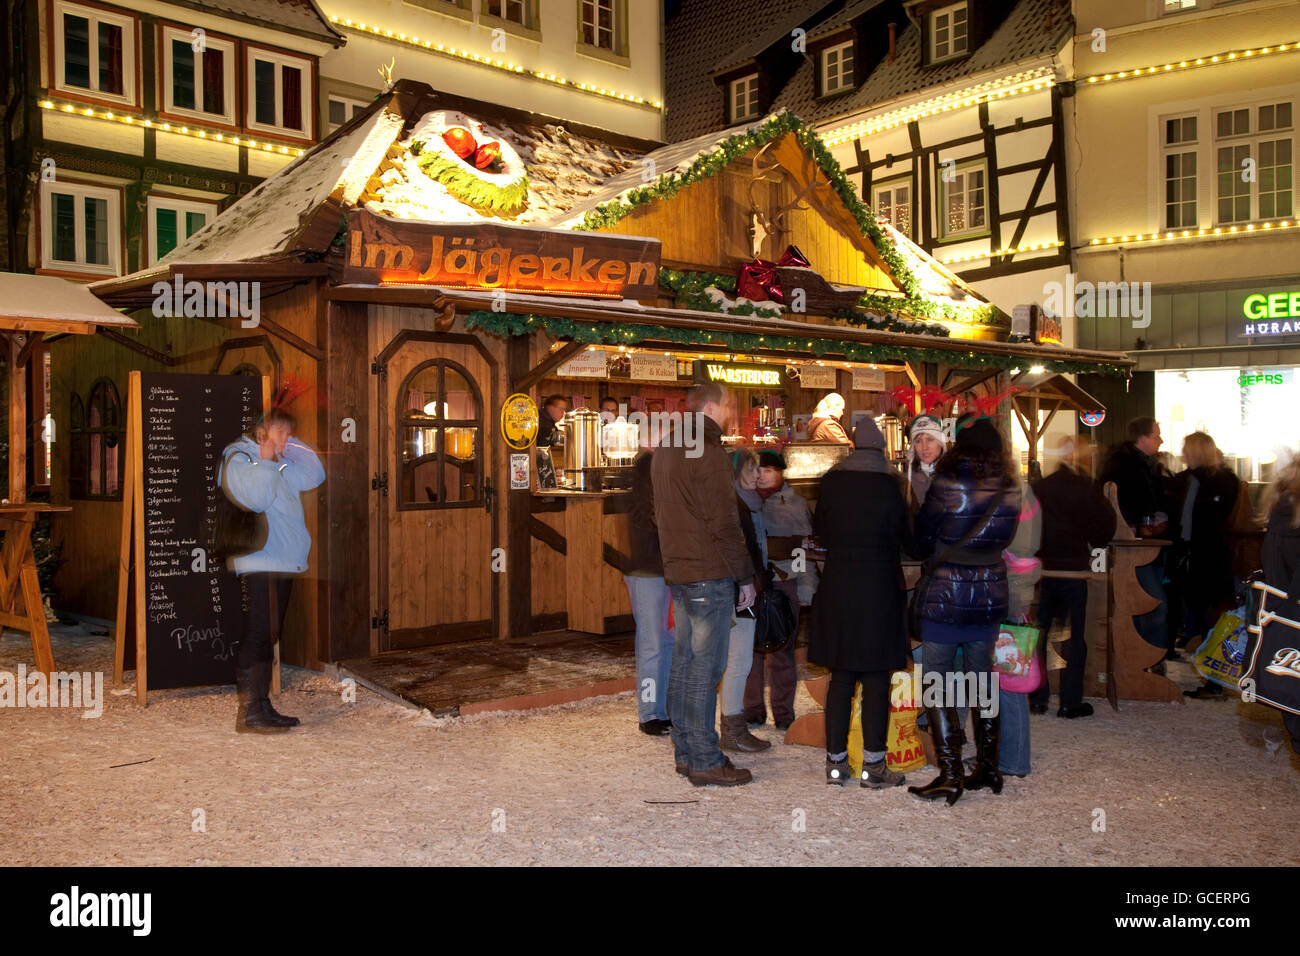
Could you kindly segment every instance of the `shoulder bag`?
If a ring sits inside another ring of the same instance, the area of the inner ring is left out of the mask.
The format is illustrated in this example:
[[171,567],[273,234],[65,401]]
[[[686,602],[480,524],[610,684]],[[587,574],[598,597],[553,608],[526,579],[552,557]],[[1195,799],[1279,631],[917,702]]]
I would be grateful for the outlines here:
[[265,516],[247,509],[237,502],[227,485],[229,460],[241,454],[252,463],[252,457],[240,449],[228,454],[223,462],[219,487],[220,494],[216,495],[216,510],[211,554],[215,560],[229,567],[231,560],[261,550],[265,545],[267,537],[267,526]]

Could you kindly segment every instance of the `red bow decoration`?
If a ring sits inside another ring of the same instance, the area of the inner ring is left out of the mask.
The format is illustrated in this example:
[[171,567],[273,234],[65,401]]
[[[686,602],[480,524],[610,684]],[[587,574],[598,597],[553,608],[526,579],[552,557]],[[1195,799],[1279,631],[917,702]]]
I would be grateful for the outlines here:
[[286,373],[272,403],[273,408],[287,409],[296,399],[311,389],[312,384],[308,381]]
[[1005,390],[995,395],[973,398],[972,405],[979,411],[982,416],[991,416],[1001,403],[1016,393],[1025,390],[1025,386],[1012,385]]
[[949,404],[955,401],[957,396],[945,392],[937,385],[926,385],[918,389],[907,386],[899,386],[892,390],[890,394],[899,403],[907,406],[910,411],[913,407],[915,399],[920,396],[922,413],[930,413],[935,409]]
[[796,245],[789,245],[776,264],[760,258],[741,266],[737,282],[737,295],[755,301],[773,301],[781,303],[785,300],[775,271],[776,267],[809,267],[809,262]]

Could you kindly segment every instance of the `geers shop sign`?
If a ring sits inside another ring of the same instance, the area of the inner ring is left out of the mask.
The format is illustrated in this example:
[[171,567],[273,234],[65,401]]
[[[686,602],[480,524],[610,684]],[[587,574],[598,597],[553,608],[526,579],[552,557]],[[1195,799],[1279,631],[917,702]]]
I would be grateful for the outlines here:
[[661,243],[654,239],[510,226],[493,223],[445,223],[390,219],[359,209],[349,212],[343,282],[383,284],[427,284],[450,288],[465,288],[551,294],[645,299],[657,297]]

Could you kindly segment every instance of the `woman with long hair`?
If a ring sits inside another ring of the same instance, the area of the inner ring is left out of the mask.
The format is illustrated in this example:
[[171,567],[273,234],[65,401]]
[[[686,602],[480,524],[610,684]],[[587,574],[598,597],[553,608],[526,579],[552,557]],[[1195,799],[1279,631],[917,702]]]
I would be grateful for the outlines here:
[[[1015,469],[1005,454],[1002,436],[989,418],[968,416],[958,420],[956,442],[938,463],[925,501],[915,521],[916,554],[933,555],[920,601],[923,686],[943,688],[942,706],[927,706],[928,724],[933,737],[939,775],[927,785],[908,789],[924,799],[944,798],[952,806],[966,789],[990,788],[996,794],[1003,788],[999,764],[999,721],[992,693],[992,652],[999,628],[1008,611],[1009,591],[1003,552],[1018,531],[1022,494]],[[973,716],[976,748],[976,770],[963,779],[961,749],[964,739],[956,707],[963,702],[981,707]],[[990,696],[976,702],[961,699],[971,687]],[[953,672],[958,649],[962,651],[962,673]]]
[[225,448],[218,481],[224,493],[239,508],[265,517],[265,541],[258,550],[230,558],[227,565],[239,576],[244,600],[244,632],[239,645],[236,674],[239,705],[236,728],[238,732],[281,732],[300,723],[299,719],[277,713],[269,700],[273,636],[281,633],[294,575],[306,572],[312,542],[306,527],[300,494],[321,485],[326,475],[316,452],[291,435],[297,423],[290,413],[274,406],[242,437]]
[[[1263,502],[1267,525],[1263,548],[1263,567],[1265,583],[1284,591],[1290,587],[1292,579],[1300,565],[1300,455],[1296,455],[1281,471],[1276,480],[1266,491]],[[1283,721],[1291,737],[1293,750],[1300,755],[1300,715],[1282,711]]]
[[906,456],[906,474],[908,483],[909,503],[914,513],[919,510],[926,497],[935,467],[947,448],[942,422],[934,416],[924,414],[916,416],[909,429],[909,445]]
[[[721,680],[719,697],[721,716],[720,749],[742,752],[758,752],[770,748],[770,742],[757,737],[748,731],[744,713],[744,692],[753,661],[756,618],[751,607],[736,613],[730,632],[726,667]],[[757,491],[759,466],[758,455],[750,448],[740,448],[732,453],[737,504],[742,532],[755,569],[754,584],[757,594],[761,595],[770,584],[767,574],[767,542],[762,500]]]

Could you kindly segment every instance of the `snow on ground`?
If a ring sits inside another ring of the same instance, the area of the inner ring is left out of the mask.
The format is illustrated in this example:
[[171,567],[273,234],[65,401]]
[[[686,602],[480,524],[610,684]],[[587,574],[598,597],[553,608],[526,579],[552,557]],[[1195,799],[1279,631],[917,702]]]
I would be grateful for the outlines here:
[[[1034,772],[1024,780],[1009,779],[1003,794],[969,793],[953,808],[923,803],[901,788],[885,792],[825,786],[820,752],[778,744],[764,754],[734,758],[756,774],[753,784],[735,789],[695,788],[674,773],[669,742],[639,734],[630,693],[530,712],[438,721],[357,688],[357,703],[344,703],[340,685],[315,672],[286,668],[286,689],[276,706],[304,719],[304,727],[279,736],[235,735],[233,688],[159,692],[143,710],[129,693],[107,693],[103,717],[85,720],[77,710],[0,709],[0,865],[224,864],[890,864],[1250,865],[1300,863],[1296,840],[1278,840],[1300,799],[1300,761],[1287,747],[1271,759],[1257,738],[1262,726],[1280,724],[1274,711],[1233,701],[1192,701],[1185,705],[1125,702],[1118,714],[1097,700],[1097,717],[1076,721],[1034,716]],[[58,628],[53,647],[60,670],[111,669],[112,643],[75,626]],[[10,632],[0,639],[0,671],[31,660],[27,638]],[[1094,831],[1098,809],[1105,811],[1105,832]],[[801,690],[799,712],[813,706]],[[775,740],[771,725],[757,732]]]

